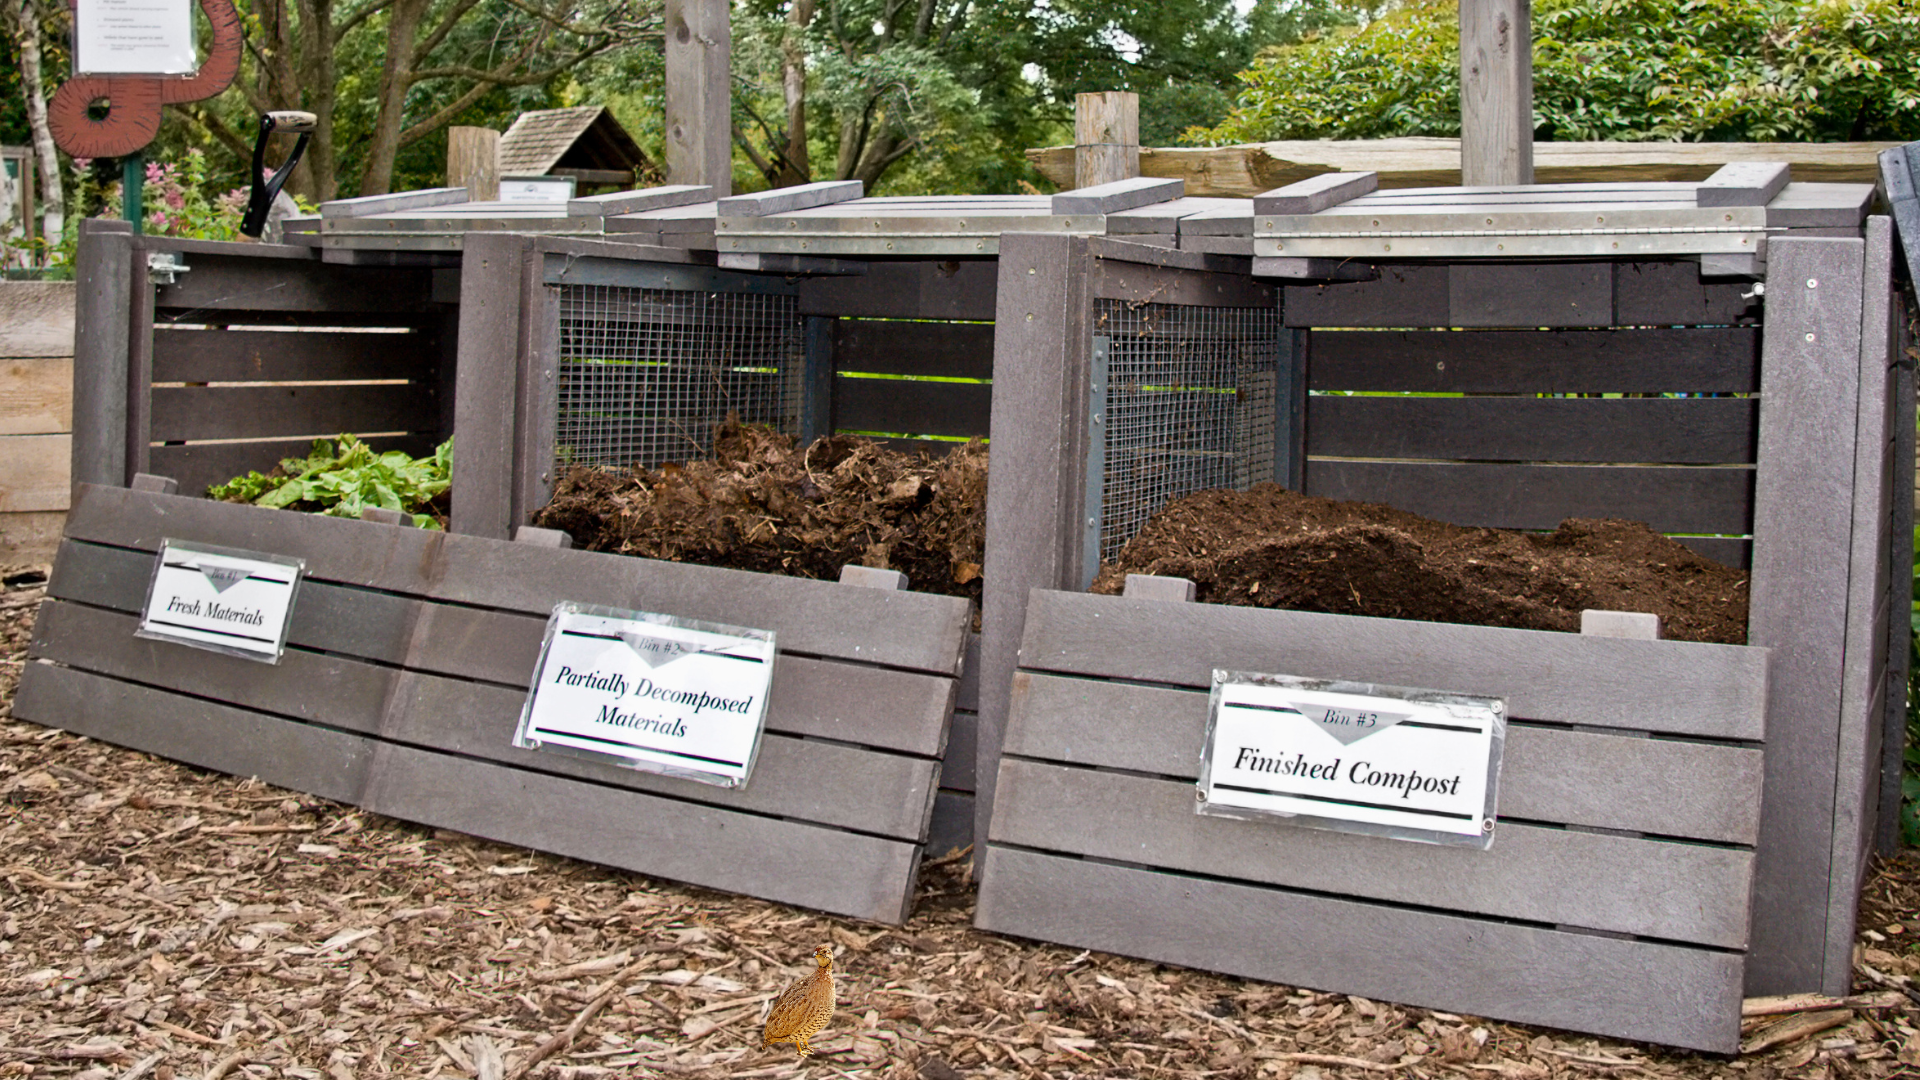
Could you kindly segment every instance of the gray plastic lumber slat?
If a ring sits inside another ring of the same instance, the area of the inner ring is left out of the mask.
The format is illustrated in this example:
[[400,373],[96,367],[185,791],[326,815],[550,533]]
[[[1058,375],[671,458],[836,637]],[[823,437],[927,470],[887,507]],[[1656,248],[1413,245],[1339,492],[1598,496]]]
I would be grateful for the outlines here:
[[1203,236],[1231,238],[1248,241],[1242,254],[1250,254],[1254,215],[1250,206],[1243,202],[1239,206],[1218,209],[1194,214],[1180,219],[1178,230],[1183,243],[1188,239]]
[[1183,180],[1139,176],[1071,190],[1053,195],[1050,201],[1050,212],[1054,215],[1104,215],[1177,199],[1184,195],[1185,184]]
[[1875,196],[1875,184],[1790,183],[1767,207],[1767,227],[1774,229],[1840,228],[1853,230],[1852,235],[1857,236]]
[[919,855],[918,845],[789,821],[751,815],[382,743],[363,805],[372,812],[656,876],[878,922],[901,924],[909,911]]
[[1761,340],[1757,327],[1537,331],[1521,330],[1395,330],[1315,333],[1309,389],[1473,393],[1752,393],[1757,391]]
[[1388,841],[1340,832],[1198,815],[1191,783],[1002,758],[990,842],[1313,891],[1728,948],[1745,946],[1753,855],[1751,851],[1502,822],[1490,850]]
[[882,379],[837,379],[834,387],[833,420],[840,430],[867,431],[896,431],[918,435],[972,438],[988,436],[991,407],[991,385]]
[[92,486],[80,489],[68,518],[69,538],[154,551],[163,537],[175,536],[239,548],[305,557],[311,578],[521,612],[545,618],[555,603],[586,598],[602,604],[775,630],[782,650],[952,676],[961,654],[970,603],[965,598],[847,588],[834,583],[572,550],[560,551],[425,530],[378,528],[358,521]]
[[1678,536],[1673,539],[1704,557],[1736,569],[1748,569],[1751,564],[1751,540],[1723,537]]
[[356,315],[351,324],[374,322],[364,316],[388,314],[378,325],[411,326],[431,297],[431,274],[419,269],[337,267],[305,259],[260,259],[202,256],[190,260],[192,269],[172,284],[153,287],[155,307],[166,310],[162,322],[211,323],[224,311],[298,312],[310,324],[334,326],[343,314]]
[[[309,435],[315,432],[408,432],[434,428],[438,409],[430,388],[419,385],[346,385],[211,387],[154,387],[151,391],[151,440],[165,441]],[[274,462],[265,461],[261,467],[269,469]]]
[[1848,580],[1838,561],[1850,549],[1862,317],[1862,240],[1782,240],[1771,245],[1762,380],[1749,641],[1775,650],[1769,725],[1769,751],[1755,892],[1755,926],[1749,968],[1749,994],[1845,991],[1827,977],[1828,910]]
[[937,793],[929,825],[929,836],[925,848],[927,855],[934,858],[942,858],[974,845],[974,833],[975,799],[972,793],[942,789]]
[[1326,173],[1254,196],[1252,209],[1256,215],[1310,215],[1371,193],[1378,189],[1378,174],[1370,172]]
[[[1153,303],[1216,307],[1261,308],[1270,310],[1279,300],[1279,290],[1274,286],[1252,280],[1244,274],[1231,274],[1107,258],[1095,259],[1092,275],[1093,296],[1135,303]],[[1157,250],[1134,246],[1135,250]]]
[[[1502,817],[1749,845],[1755,841],[1763,765],[1759,749],[1514,724],[1508,727],[1498,807]],[[1014,677],[1013,705],[1002,752],[1032,759],[1197,779],[1208,706],[1206,692],[1021,672]],[[1676,775],[1690,778],[1685,786],[1670,782]]]
[[848,588],[837,583],[580,551],[549,551],[451,534],[442,548],[443,570],[430,592],[435,598],[547,615],[554,603],[584,597],[611,606],[774,630],[780,649],[952,676],[961,656],[970,608],[966,598]]
[[[400,675],[399,670],[290,648],[277,665],[268,665],[177,644],[133,637],[136,618],[59,601],[43,606],[35,629],[31,655],[95,673],[223,702],[231,705],[370,734],[378,730],[382,713]],[[241,776],[258,770],[238,769]]]
[[1567,932],[1308,895],[988,846],[975,925],[984,930],[1298,986],[1306,986],[1449,1011],[1725,1053],[1737,1050],[1743,964],[1739,954]]
[[1286,287],[1282,313],[1288,327],[1450,327],[1448,268],[1443,265],[1393,264],[1381,266],[1378,280],[1329,285]]
[[[1837,787],[1832,815],[1834,825],[1824,983],[1832,986],[1851,979],[1857,905],[1864,867],[1861,858],[1874,832],[1873,810],[1878,806],[1878,741],[1881,717],[1873,709],[1875,697],[1885,690],[1886,628],[1889,536],[1892,423],[1891,366],[1894,362],[1893,259],[1892,223],[1886,216],[1869,217],[1865,236],[1857,419],[1845,639],[1837,753]],[[1911,487],[1898,496],[1911,500]]]
[[981,635],[976,632],[970,632],[967,637],[962,669],[954,708],[971,712],[977,711],[980,679],[979,673],[981,658]]
[[133,289],[145,289],[145,266],[139,267],[140,285],[136,286],[132,239],[127,223],[84,218],[80,224],[76,269],[74,337],[73,426],[70,469],[72,483],[122,484],[128,477],[126,435],[129,402],[128,369]]
[[936,785],[939,762],[781,734],[770,729],[762,738],[750,782],[735,790],[659,775],[563,752],[517,748],[511,742],[527,694],[523,691],[410,672],[401,676],[379,734],[389,741],[434,748],[439,751],[701,803],[915,841],[923,839]]
[[371,743],[358,735],[266,716],[219,703],[179,695],[57,665],[29,664],[22,675],[13,716],[221,772],[258,778],[277,785],[342,802],[357,802],[371,766]]
[[1475,464],[1372,462],[1314,459],[1306,465],[1306,493],[1341,500],[1387,503],[1409,512],[1469,526],[1552,530],[1568,517],[1616,517],[1645,522],[1657,531],[1738,535],[1747,533],[1752,519],[1753,472],[1743,469],[1685,466],[1657,467],[1577,465]]
[[449,187],[361,197],[323,202],[319,208],[322,220],[362,217],[469,202],[468,189],[461,187]]
[[1135,243],[1150,243],[1152,236],[1169,236],[1177,233],[1179,221],[1194,214],[1237,207],[1247,207],[1247,217],[1251,217],[1251,202],[1245,198],[1184,197],[1108,214],[1106,223],[1108,235],[1122,238]]
[[1415,398],[1315,395],[1308,403],[1307,452],[1313,455],[1370,458],[1553,462],[1640,462],[1678,464],[1751,463],[1758,402],[1749,398]]
[[1112,597],[1034,590],[1020,647],[1021,667],[1052,672],[1208,687],[1213,669],[1283,673],[1505,697],[1512,715],[1549,722],[1644,731],[1657,715],[1664,731],[1707,738],[1760,740],[1768,690],[1767,653],[1750,647],[1687,642],[1592,638],[1574,634],[1202,604],[1159,603]]
[[340,381],[362,379],[419,379],[428,376],[434,365],[434,356],[424,344],[428,336],[419,333],[287,332],[229,329],[210,331],[181,329],[156,331],[153,341],[153,381],[158,382],[275,381]]
[[[988,323],[941,322],[871,319],[835,319],[832,325],[832,361],[836,373],[872,373],[991,380],[993,373],[993,326]],[[913,430],[895,427],[868,430]]]
[[1904,145],[1882,151],[1878,158],[1879,172],[1893,216],[1910,281],[1920,281],[1920,188],[1916,187],[1914,173],[1909,163],[1912,146]]
[[1751,206],[1765,205],[1772,201],[1790,181],[1791,167],[1785,162],[1732,162],[1721,167],[1697,187],[1696,204],[1701,207]]
[[1723,326],[1757,322],[1763,301],[1748,284],[1702,282],[1697,262],[1673,261],[1617,263],[1614,275],[1614,326]]
[[[1883,723],[1881,799],[1878,813],[1877,846],[1883,856],[1892,856],[1899,848],[1899,808],[1903,795],[1906,695],[1899,689],[1907,686],[1910,675],[1912,631],[1911,622],[1894,614],[1887,620],[1889,658],[1887,707]],[[1916,394],[1913,367],[1897,363],[1892,373],[1894,405],[1891,492],[1915,490]],[[1890,577],[1896,581],[1914,561],[1914,500],[1894,495],[1889,525]],[[1911,344],[1905,303],[1894,303],[1894,357],[1904,357]],[[1900,595],[1896,584],[1889,598]]]
[[727,197],[717,201],[716,214],[720,217],[765,217],[860,199],[864,192],[863,182],[856,180],[820,182]]
[[1087,448],[1093,300],[1090,240],[1010,233],[1002,238],[995,345],[995,387],[992,422],[996,468],[990,472],[987,510],[976,753],[976,836],[985,837],[1029,590],[1084,587],[1092,568],[1083,567],[1079,528]]
[[996,262],[989,260],[965,260],[949,262],[924,262],[888,263],[884,273],[855,278],[832,277],[803,279],[798,286],[800,314],[850,317],[965,320],[991,323],[995,316]]
[[1529,264],[1465,262],[1448,265],[1450,326],[1463,327],[1602,327],[1613,324],[1614,265],[1600,262]]
[[977,712],[956,710],[953,714],[946,751],[942,760],[939,781],[941,788],[972,792],[976,787]]

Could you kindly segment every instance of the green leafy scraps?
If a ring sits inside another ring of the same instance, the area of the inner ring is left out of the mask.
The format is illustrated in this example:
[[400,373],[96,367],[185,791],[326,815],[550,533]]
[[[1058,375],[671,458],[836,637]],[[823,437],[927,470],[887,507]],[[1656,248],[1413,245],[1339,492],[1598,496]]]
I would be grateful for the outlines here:
[[363,509],[370,506],[409,514],[417,528],[441,529],[430,505],[450,488],[452,439],[440,444],[432,455],[416,459],[402,451],[376,452],[353,435],[343,434],[337,438],[315,440],[307,457],[283,459],[273,474],[254,472],[208,489],[208,495],[216,499],[358,519]]

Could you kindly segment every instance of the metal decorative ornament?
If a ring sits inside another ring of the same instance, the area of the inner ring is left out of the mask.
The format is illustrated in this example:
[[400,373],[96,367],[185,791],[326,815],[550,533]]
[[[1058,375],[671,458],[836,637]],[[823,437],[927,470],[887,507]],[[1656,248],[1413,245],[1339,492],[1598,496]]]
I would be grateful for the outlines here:
[[[69,79],[56,92],[48,107],[48,123],[56,145],[74,158],[123,157],[140,151],[157,136],[164,106],[212,98],[225,90],[237,75],[242,50],[242,29],[232,0],[198,0],[212,27],[212,40],[206,60],[193,75],[182,77],[154,75],[84,75]],[[105,114],[96,119],[89,110],[97,102],[106,102]],[[75,8],[86,0],[74,0]]]

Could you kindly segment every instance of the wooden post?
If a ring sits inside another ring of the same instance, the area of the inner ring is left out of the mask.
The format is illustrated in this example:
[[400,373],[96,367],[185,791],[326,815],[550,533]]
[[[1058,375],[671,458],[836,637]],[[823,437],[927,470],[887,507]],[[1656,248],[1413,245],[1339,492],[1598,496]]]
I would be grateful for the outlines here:
[[1461,100],[1462,122],[1461,156],[1462,184],[1466,187],[1533,184],[1531,32],[1531,0],[1462,0],[1460,7]]
[[456,126],[448,128],[447,172],[447,187],[463,187],[467,189],[469,202],[496,201],[499,197],[499,173],[498,160],[500,133],[487,128]]
[[1138,96],[1132,92],[1079,93],[1076,98],[1074,187],[1081,188],[1140,176]]
[[72,484],[122,485],[127,482],[127,440],[129,327],[134,271],[131,227],[127,222],[104,219],[84,219],[80,225],[76,278],[74,414],[71,472]]
[[669,184],[710,185],[716,198],[728,197],[731,193],[730,30],[728,0],[666,0],[665,56],[666,74],[665,98],[666,158]]

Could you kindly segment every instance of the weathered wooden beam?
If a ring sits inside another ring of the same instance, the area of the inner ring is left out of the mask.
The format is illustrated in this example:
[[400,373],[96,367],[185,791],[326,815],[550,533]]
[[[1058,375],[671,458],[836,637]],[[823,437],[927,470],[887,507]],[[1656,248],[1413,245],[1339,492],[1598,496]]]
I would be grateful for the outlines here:
[[1465,187],[1534,183],[1532,119],[1531,0],[1461,0],[1460,13],[1461,108],[1462,112],[1461,171]]
[[1075,138],[1072,187],[1084,188],[1140,176],[1140,155],[1138,113],[1138,95],[1127,92],[1101,92],[1076,95]]
[[474,201],[493,201],[499,199],[499,177],[498,150],[501,133],[488,128],[465,126],[452,126],[448,130],[447,169],[447,187],[452,188],[467,188]]
[[[1141,148],[1140,175],[1184,179],[1188,197],[1249,197],[1327,172],[1376,171],[1382,189],[1461,185],[1460,142],[1456,139],[1410,137],[1378,140],[1319,140],[1274,142],[1210,148]],[[1877,154],[1903,145],[1891,142],[1855,143],[1714,143],[1544,142],[1534,146],[1534,182],[1543,184],[1644,181],[1701,182],[1726,163],[1742,161],[1789,162],[1796,182],[1873,184],[1879,179]],[[1063,189],[1075,186],[1073,146],[1028,149],[1027,157],[1048,180]]]
[[731,194],[731,97],[730,74],[731,33],[727,0],[667,0],[665,11],[665,154],[669,183],[711,185],[717,197]]

